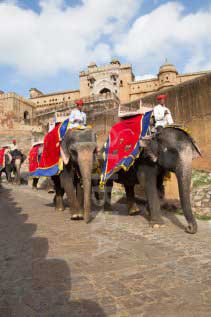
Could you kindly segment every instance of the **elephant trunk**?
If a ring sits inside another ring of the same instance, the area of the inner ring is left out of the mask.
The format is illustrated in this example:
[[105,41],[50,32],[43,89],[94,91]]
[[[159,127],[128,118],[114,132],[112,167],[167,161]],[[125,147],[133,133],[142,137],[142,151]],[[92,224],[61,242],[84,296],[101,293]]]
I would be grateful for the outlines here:
[[15,163],[16,175],[16,180],[17,184],[20,184],[21,182],[21,177],[20,173],[21,165],[21,157],[20,159],[19,157],[15,159]]
[[91,204],[91,180],[93,164],[93,150],[88,148],[84,148],[86,149],[80,149],[78,152],[78,161],[81,174],[83,182],[84,196],[84,216],[85,222],[89,223],[90,218]]
[[185,217],[188,223],[188,228],[187,226],[186,230],[188,233],[196,233],[197,231],[197,224],[193,215],[191,206],[190,195],[191,180],[192,170],[191,166],[192,158],[192,152],[193,151],[188,148],[180,154],[180,161],[178,165],[176,170],[176,174],[178,182],[179,192],[181,204]]

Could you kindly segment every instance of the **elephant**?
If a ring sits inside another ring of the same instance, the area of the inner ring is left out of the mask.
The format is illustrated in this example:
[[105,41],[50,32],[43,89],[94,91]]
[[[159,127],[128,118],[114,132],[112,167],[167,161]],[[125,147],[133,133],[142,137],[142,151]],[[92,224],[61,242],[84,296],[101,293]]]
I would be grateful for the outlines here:
[[16,150],[6,153],[5,154],[5,167],[1,170],[0,175],[1,177],[2,172],[5,172],[6,176],[8,182],[12,182],[12,178],[11,176],[12,172],[14,173],[15,177],[14,182],[18,184],[22,183],[21,182],[21,176],[20,171],[22,163],[25,161],[26,157],[22,152],[18,150]]
[[70,205],[71,213],[71,219],[84,219],[88,223],[90,219],[91,203],[92,178],[92,174],[94,163],[96,163],[96,154],[97,146],[96,135],[92,128],[87,128],[83,129],[75,129],[67,131],[61,143],[61,151],[64,163],[63,171],[59,175],[51,176],[54,183],[56,194],[54,200],[56,210],[64,210],[63,197],[65,191]]
[[[46,185],[46,189],[48,193],[54,193],[54,184],[51,178],[48,178],[47,181]],[[37,177],[33,177],[32,180],[32,189],[34,190],[38,190],[38,186],[39,178]]]
[[180,201],[183,212],[188,224],[185,232],[193,234],[197,232],[197,224],[192,212],[190,198],[190,192],[192,169],[192,160],[197,157],[202,155],[192,136],[180,127],[170,126],[164,128],[158,133],[154,134],[153,138],[140,140],[140,145],[142,148],[142,153],[135,161],[134,165],[127,171],[121,170],[112,176],[108,181],[105,187],[105,195],[104,208],[110,208],[113,181],[123,184],[125,188],[129,211],[132,213],[136,207],[134,200],[135,196],[134,191],[135,184],[141,183],[145,178],[145,190],[148,203],[148,207],[150,215],[150,223],[154,226],[158,226],[164,223],[161,215],[159,194],[163,196],[163,179],[167,172],[171,172],[175,173],[178,182]]
[[4,159],[5,163],[3,168],[1,169],[0,174],[0,179],[1,177],[3,172],[5,173],[7,181],[10,182],[12,181],[11,175],[12,171],[12,157],[10,153],[11,152],[6,152],[4,155]]

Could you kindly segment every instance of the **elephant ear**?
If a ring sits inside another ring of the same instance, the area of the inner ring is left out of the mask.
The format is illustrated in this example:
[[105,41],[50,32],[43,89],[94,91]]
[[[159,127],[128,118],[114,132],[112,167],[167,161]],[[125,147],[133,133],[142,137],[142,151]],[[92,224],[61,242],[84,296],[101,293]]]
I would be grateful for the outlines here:
[[5,155],[5,160],[6,164],[11,164],[12,160],[12,156],[8,151]]
[[139,142],[140,147],[144,149],[144,152],[147,158],[148,157],[153,163],[157,162],[158,158],[158,143],[155,139],[151,137],[147,138],[146,137],[142,139]]
[[145,148],[149,147],[151,140],[149,139],[144,138],[140,140],[139,143],[139,144],[141,148]]

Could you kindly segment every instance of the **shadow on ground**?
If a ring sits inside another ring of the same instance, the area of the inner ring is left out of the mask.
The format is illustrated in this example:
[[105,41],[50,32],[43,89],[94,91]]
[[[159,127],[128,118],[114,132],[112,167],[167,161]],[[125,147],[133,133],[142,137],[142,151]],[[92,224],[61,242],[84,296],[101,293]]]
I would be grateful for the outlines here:
[[[161,210],[162,216],[165,222],[165,218],[166,219],[174,225],[181,229],[185,230],[185,226],[184,225],[178,218],[175,213],[177,209],[174,204],[171,203],[171,201],[165,201],[161,203]],[[126,197],[120,197],[112,206],[112,212],[110,212],[119,216],[128,216],[128,212]],[[140,216],[144,218],[148,221],[150,220],[149,217],[149,212],[148,212],[146,199],[136,197],[135,200],[140,209],[139,213],[138,213],[130,217],[133,217]]]
[[21,209],[12,198],[11,194],[11,190],[0,187],[0,290],[0,316],[6,317],[13,316],[19,317],[31,316],[85,316],[83,317],[106,316],[101,307],[96,302],[89,300],[71,301],[71,274],[70,269],[66,262],[62,259],[54,258],[47,258],[49,246],[47,237],[33,237],[38,225],[28,222],[28,215],[22,213]]

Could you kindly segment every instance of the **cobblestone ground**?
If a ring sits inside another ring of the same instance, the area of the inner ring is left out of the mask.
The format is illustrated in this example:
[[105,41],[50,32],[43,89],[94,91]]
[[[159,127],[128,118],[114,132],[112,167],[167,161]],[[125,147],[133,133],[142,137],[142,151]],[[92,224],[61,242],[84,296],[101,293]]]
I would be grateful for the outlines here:
[[199,232],[195,235],[189,235],[184,232],[184,218],[169,213],[165,215],[166,227],[158,230],[152,230],[143,216],[127,217],[125,205],[119,202],[115,204],[113,214],[104,214],[95,212],[93,221],[88,225],[83,222],[74,222],[69,220],[68,209],[60,213],[54,211],[52,204],[52,196],[43,191],[34,192],[27,186],[14,187],[4,184],[0,190],[0,317],[15,316],[21,317],[46,316],[81,316],[85,317],[104,316],[185,316],[211,316],[211,222],[199,222]]

